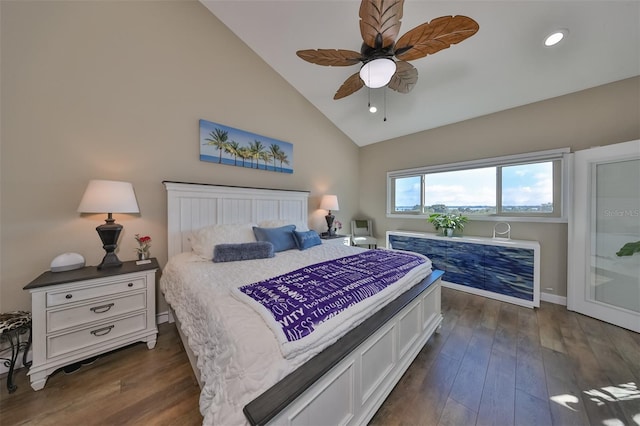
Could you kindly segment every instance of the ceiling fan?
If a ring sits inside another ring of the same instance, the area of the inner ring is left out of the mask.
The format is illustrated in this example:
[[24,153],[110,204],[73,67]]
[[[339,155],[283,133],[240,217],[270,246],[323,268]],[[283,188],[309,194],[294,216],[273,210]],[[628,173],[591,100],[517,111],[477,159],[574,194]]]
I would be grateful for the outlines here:
[[365,86],[375,88],[386,86],[401,93],[409,93],[417,82],[418,74],[417,69],[407,61],[418,59],[445,49],[470,37],[478,31],[479,27],[477,22],[467,16],[443,16],[422,24],[412,29],[395,41],[400,29],[404,0],[362,0],[359,11],[360,27],[363,43],[360,52],[341,49],[311,49],[296,51],[297,56],[310,63],[326,66],[350,66],[363,62],[359,72],[352,75],[343,83],[334,96],[335,101],[352,94]]

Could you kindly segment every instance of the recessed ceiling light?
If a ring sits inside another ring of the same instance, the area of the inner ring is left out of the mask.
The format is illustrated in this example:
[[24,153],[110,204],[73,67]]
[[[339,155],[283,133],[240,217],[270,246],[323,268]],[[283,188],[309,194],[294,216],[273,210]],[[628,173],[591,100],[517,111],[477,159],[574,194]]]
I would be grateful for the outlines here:
[[372,113],[376,113],[377,111],[377,107],[373,106],[371,106],[370,105],[369,110]]
[[550,34],[545,38],[544,45],[547,47],[551,47],[556,45],[565,38],[568,34],[568,30],[564,29],[559,29],[561,30],[557,30]]

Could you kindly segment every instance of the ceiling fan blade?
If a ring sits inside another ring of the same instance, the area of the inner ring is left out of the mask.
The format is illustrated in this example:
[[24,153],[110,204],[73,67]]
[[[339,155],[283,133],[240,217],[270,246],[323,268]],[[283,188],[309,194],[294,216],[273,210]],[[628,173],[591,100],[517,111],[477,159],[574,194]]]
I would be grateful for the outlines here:
[[374,49],[385,48],[392,46],[399,33],[403,9],[404,0],[362,0],[359,13],[360,19],[360,29],[363,40],[365,44]]
[[306,50],[301,50],[296,52],[297,56],[306,61],[315,64],[327,66],[350,66],[359,63],[362,59],[361,53],[349,50],[337,49],[308,49]]
[[334,96],[334,100],[340,99],[352,94],[360,89],[364,86],[364,83],[360,77],[359,72],[352,75],[343,83]]
[[417,82],[418,76],[418,72],[416,68],[408,62],[402,61],[396,61],[396,71],[388,84],[389,88],[401,93],[407,93],[411,91]]
[[409,31],[398,40],[395,47],[395,55],[398,59],[406,61],[418,59],[450,47],[452,44],[456,44],[475,34],[479,29],[478,23],[469,17],[459,15],[457,16],[445,16],[434,19],[430,22],[422,24]]

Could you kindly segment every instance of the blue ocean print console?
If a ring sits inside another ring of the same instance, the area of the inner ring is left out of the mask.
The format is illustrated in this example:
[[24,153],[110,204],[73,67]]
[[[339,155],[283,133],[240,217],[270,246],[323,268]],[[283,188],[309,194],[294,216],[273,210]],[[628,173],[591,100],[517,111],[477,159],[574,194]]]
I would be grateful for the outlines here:
[[512,240],[477,237],[445,237],[434,234],[403,231],[387,231],[387,248],[416,252],[425,255],[431,259],[434,268],[445,271],[442,282],[443,286],[469,292],[528,307],[539,307],[539,249],[539,243],[535,241]]

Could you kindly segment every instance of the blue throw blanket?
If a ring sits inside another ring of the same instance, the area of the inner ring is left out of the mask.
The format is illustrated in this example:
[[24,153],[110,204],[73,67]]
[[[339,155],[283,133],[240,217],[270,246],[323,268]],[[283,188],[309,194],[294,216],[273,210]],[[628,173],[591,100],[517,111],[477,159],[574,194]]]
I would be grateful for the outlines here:
[[302,268],[286,274],[241,287],[239,291],[248,296],[268,310],[290,343],[311,334],[317,326],[353,306],[373,296],[399,280],[415,267],[426,263],[427,259],[422,256],[411,253],[386,250],[370,250],[358,254],[323,262]]

